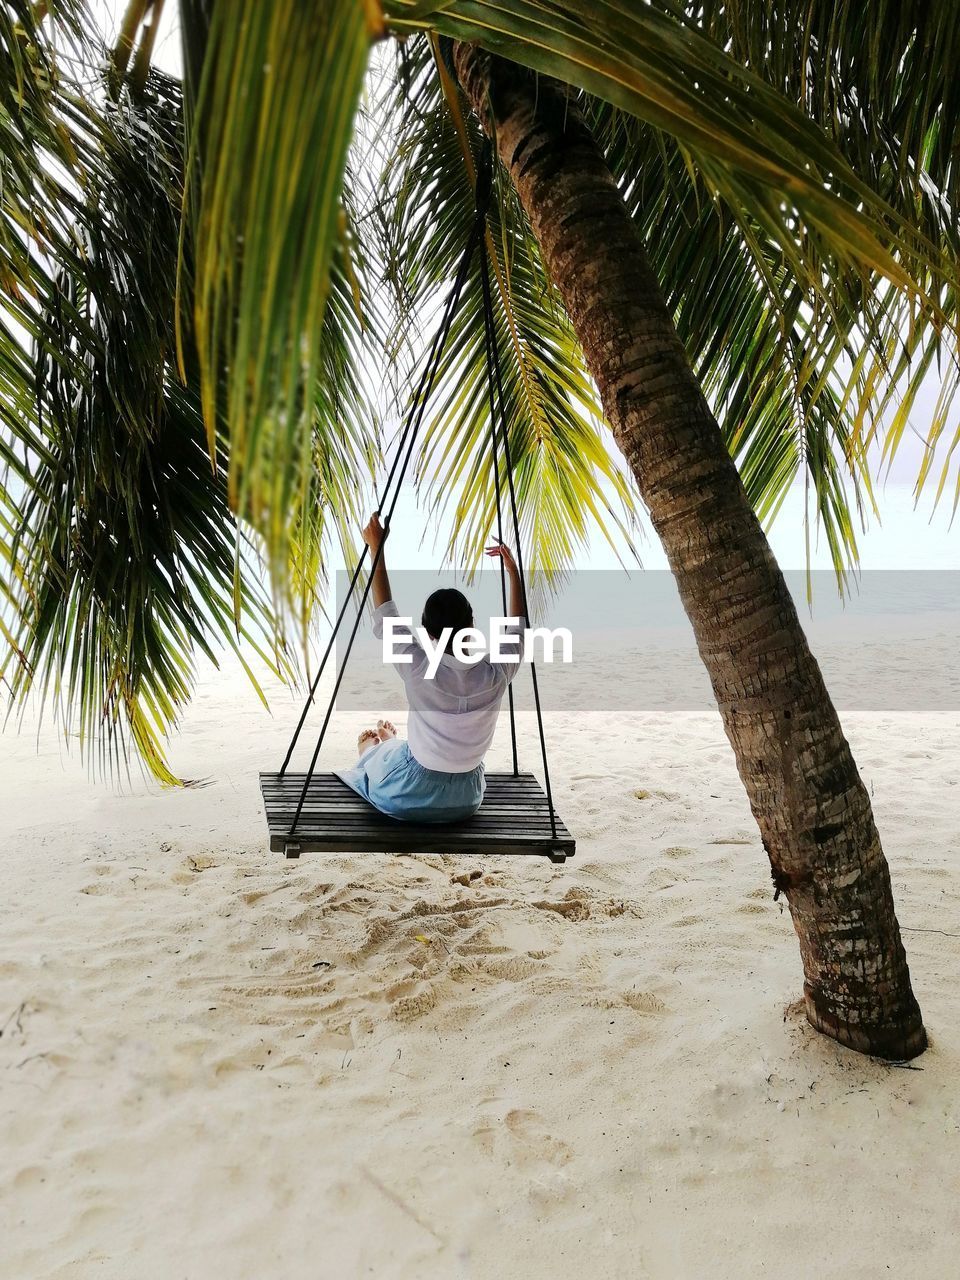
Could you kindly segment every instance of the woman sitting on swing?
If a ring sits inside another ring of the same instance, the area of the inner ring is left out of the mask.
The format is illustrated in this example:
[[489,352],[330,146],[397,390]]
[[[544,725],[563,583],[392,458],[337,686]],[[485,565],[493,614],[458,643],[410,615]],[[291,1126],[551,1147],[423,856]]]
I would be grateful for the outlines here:
[[[429,596],[423,609],[422,625],[435,644],[447,633],[448,639],[433,678],[429,678],[426,652],[413,637],[396,636],[393,652],[402,659],[394,664],[405,683],[408,703],[408,740],[400,739],[393,724],[384,719],[358,736],[359,761],[354,768],[336,772],[339,777],[380,811],[395,818],[416,822],[451,823],[471,816],[480,806],[485,788],[483,758],[492,741],[502,699],[517,670],[518,661],[494,662],[488,657],[470,664],[452,652],[457,633],[474,626],[473,611],[464,594],[454,589],[440,589]],[[382,639],[384,618],[400,616],[391,592],[382,546],[386,534],[377,515],[372,516],[362,535],[374,559],[380,551],[371,586],[375,608],[374,635]],[[510,549],[500,542],[486,550],[486,555],[501,558],[510,580],[510,616],[520,620],[515,627],[518,635],[524,624],[523,592],[518,568]]]

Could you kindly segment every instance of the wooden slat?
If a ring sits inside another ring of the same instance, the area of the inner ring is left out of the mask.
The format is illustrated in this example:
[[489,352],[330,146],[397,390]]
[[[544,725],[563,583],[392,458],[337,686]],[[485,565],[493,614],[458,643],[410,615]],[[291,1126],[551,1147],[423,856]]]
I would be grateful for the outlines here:
[[[345,829],[363,828],[374,825],[386,828],[394,826],[399,820],[378,814],[373,819],[362,815],[340,815],[335,812],[310,812],[303,810],[297,824],[308,823],[312,826],[341,826]],[[525,831],[542,831],[548,834],[552,829],[552,825],[547,817],[532,820],[519,813],[497,814],[487,815],[480,813],[469,821],[470,830],[519,828]],[[271,825],[288,829],[294,820],[295,811],[289,810],[278,811],[270,810]],[[433,823],[425,822],[419,825],[449,829],[462,827],[465,823]],[[408,829],[411,824],[402,820],[402,829]]]
[[[486,771],[487,779],[497,784],[521,781],[538,781],[535,775],[529,770],[524,770],[516,773],[501,771]],[[306,775],[300,770],[288,770],[283,774],[276,772],[261,772],[260,777],[267,781],[297,779],[302,781]],[[314,783],[322,784],[333,779],[338,779],[338,773],[329,772],[315,772],[310,780]]]
[[[482,811],[468,820],[455,823],[426,823],[415,824],[375,812],[371,815],[339,815],[335,811],[311,812],[303,810],[297,824],[307,823],[313,826],[343,826],[345,830],[375,826],[387,830],[399,829],[407,832],[413,825],[442,829],[447,831],[468,827],[472,830],[494,829],[550,832],[552,828],[549,818],[545,816],[538,816],[532,819],[518,813],[486,814]],[[289,829],[295,814],[294,810],[278,810],[269,808],[269,825],[278,828]],[[557,821],[557,831],[563,830],[563,824]]]
[[327,839],[337,838],[375,840],[374,849],[389,847],[408,847],[416,849],[422,839],[441,839],[447,843],[467,838],[480,842],[496,837],[517,845],[532,843],[539,845],[570,843],[571,837],[560,827],[555,842],[550,831],[527,832],[514,826],[501,828],[447,827],[438,824],[423,827],[410,823],[404,823],[396,828],[375,827],[345,829],[336,824],[299,824],[292,837],[285,821],[281,826],[268,825],[272,835],[282,835],[289,843],[297,843],[315,835]]
[[[309,797],[302,808],[302,812],[341,814],[347,816],[367,817],[371,806],[361,799],[358,805],[351,803],[338,803],[335,799],[327,802],[311,800]],[[479,812],[479,816],[487,816],[496,814],[511,815],[525,814],[532,818],[540,816],[549,821],[549,807],[542,803],[527,806],[520,804],[495,804],[489,805],[484,804]],[[271,799],[271,808],[278,812],[295,812],[297,807],[295,800],[286,797],[281,799]]]
[[573,842],[532,843],[522,844],[495,839],[473,840],[468,843],[464,838],[449,838],[441,840],[424,836],[413,842],[386,844],[381,841],[357,840],[340,838],[330,839],[305,838],[296,843],[296,852],[290,853],[291,845],[285,836],[271,836],[269,848],[274,852],[285,853],[292,857],[299,857],[301,853],[398,853],[476,855],[489,854],[508,855],[544,856],[561,863],[574,854]]
[[484,802],[474,817],[454,824],[416,824],[394,819],[377,811],[332,773],[313,776],[294,835],[289,831],[303,788],[304,774],[262,774],[260,778],[272,850],[306,852],[407,852],[498,853],[545,855],[559,860],[573,855],[576,842],[558,818],[555,837],[551,831],[549,806],[539,783],[532,774],[487,774]]
[[[492,791],[488,788],[484,796],[484,803],[516,805],[526,805],[539,803],[546,804],[546,799],[542,791],[532,788],[527,791]],[[362,797],[342,783],[340,791],[307,789],[306,799],[320,802],[345,801],[354,798],[362,802]],[[263,794],[277,800],[289,799],[295,802],[299,800],[302,789],[298,786],[284,789],[263,788]]]
[[[542,794],[539,784],[536,779],[525,779],[511,780],[507,782],[491,781],[488,774],[487,781],[487,790],[493,789],[497,794],[508,794],[531,791]],[[286,791],[291,788],[302,789],[303,778],[288,775],[283,778],[272,778],[265,780],[264,789],[274,789]],[[309,790],[328,791],[336,791],[348,785],[338,777],[331,775],[328,780],[320,781],[312,778]]]
[[449,846],[467,840],[480,844],[493,840],[521,847],[528,845],[546,846],[571,844],[571,837],[560,829],[555,840],[549,832],[529,833],[513,828],[468,829],[437,826],[424,828],[405,823],[402,830],[388,830],[376,828],[346,830],[336,825],[316,827],[310,824],[299,827],[291,838],[287,823],[280,827],[269,827],[271,836],[282,838],[285,843],[303,843],[312,839],[366,841],[372,850],[402,848],[417,851],[424,840],[439,841]]

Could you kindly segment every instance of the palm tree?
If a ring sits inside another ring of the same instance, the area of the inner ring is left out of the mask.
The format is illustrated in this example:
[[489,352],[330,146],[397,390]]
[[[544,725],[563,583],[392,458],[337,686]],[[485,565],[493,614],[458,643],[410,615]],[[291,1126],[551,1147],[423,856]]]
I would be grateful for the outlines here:
[[[206,643],[207,616],[273,637],[291,606],[304,629],[316,600],[326,513],[349,519],[359,467],[372,463],[378,433],[359,367],[364,344],[395,349],[418,305],[450,274],[472,206],[472,164],[481,127],[494,138],[501,163],[490,240],[508,371],[509,429],[533,560],[546,567],[563,562],[591,509],[611,536],[629,520],[631,492],[605,451],[592,388],[665,546],[801,948],[810,1022],[854,1049],[904,1059],[925,1046],[869,800],[757,517],[771,515],[797,471],[807,471],[839,571],[856,557],[852,502],[872,501],[865,455],[884,407],[904,393],[888,442],[894,448],[921,375],[948,345],[956,317],[954,93],[944,71],[960,41],[958,19],[917,6],[832,3],[641,5],[525,0],[506,6],[474,0],[257,4],[182,0],[185,58],[182,150],[160,126],[177,89],[147,70],[158,4],[134,0],[113,65],[108,103],[100,109],[66,82],[29,4],[7,4],[20,22],[0,29],[9,135],[24,156],[6,190],[3,286],[12,314],[42,357],[31,369],[21,332],[4,329],[0,368],[9,396],[4,450],[16,482],[3,490],[15,690],[22,694],[38,671],[65,676],[64,711],[77,703],[89,729],[99,708],[153,749],[189,689],[185,649]],[[425,481],[458,492],[454,538],[467,558],[492,519],[492,481],[471,464],[485,421],[476,374],[483,341],[464,310],[422,462]],[[370,145],[384,163],[382,186],[362,210],[349,148],[371,43],[387,33],[418,36],[401,50],[396,108]],[[164,234],[124,236],[140,193],[124,168],[112,209],[103,175],[145,153],[158,158],[149,197]],[[244,555],[223,556],[227,540],[255,539],[272,572],[272,599],[259,592]],[[395,295],[393,332],[384,331],[372,282],[378,262]],[[133,292],[131,357],[118,369],[116,333]],[[53,16],[81,47],[80,5],[63,0]],[[102,466],[118,434],[132,455],[113,477]],[[92,561],[76,551],[84,528],[110,541]],[[193,497],[181,522],[162,500],[183,484]],[[179,464],[204,441],[217,471]],[[50,174],[49,155],[82,177],[77,188]],[[604,481],[619,493],[624,515],[607,515]],[[170,550],[161,572],[145,572],[164,539]],[[137,496],[146,490],[155,524],[145,529]],[[144,401],[117,392],[132,385],[152,392]],[[945,431],[947,394],[931,435]]]

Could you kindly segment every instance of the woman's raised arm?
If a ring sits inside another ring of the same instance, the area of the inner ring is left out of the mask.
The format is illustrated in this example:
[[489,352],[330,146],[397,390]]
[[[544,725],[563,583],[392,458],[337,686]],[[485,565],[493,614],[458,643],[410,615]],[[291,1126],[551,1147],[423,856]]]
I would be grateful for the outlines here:
[[486,555],[493,557],[499,557],[504,565],[510,580],[510,616],[520,618],[529,626],[529,621],[525,616],[522,585],[518,568],[511,549],[505,544],[498,540],[496,544],[486,549]]
[[377,608],[392,599],[391,590],[384,556],[383,543],[387,534],[380,521],[378,513],[373,513],[361,536],[371,552],[372,559],[376,560],[378,550],[380,554],[373,574],[372,589],[373,603]]

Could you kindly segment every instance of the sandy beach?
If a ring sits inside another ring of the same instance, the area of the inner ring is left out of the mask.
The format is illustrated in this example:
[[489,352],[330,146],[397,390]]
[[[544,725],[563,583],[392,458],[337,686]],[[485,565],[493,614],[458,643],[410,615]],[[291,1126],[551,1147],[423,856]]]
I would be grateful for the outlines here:
[[[297,865],[267,852],[256,774],[281,756],[296,704],[283,690],[264,713],[237,669],[206,673],[171,754],[176,769],[205,785],[166,793],[136,779],[119,790],[91,782],[49,729],[0,738],[4,886],[0,940],[2,1275],[42,1280],[286,1277],[670,1277],[940,1277],[955,1273],[959,1207],[960,899],[956,877],[960,731],[955,714],[844,714],[845,726],[878,814],[931,1049],[905,1069],[845,1051],[809,1029],[798,1004],[802,971],[789,916],[773,898],[767,862],[715,712],[550,714],[555,795],[579,850],[563,868],[542,860],[440,856],[305,856]],[[368,715],[338,714],[320,766],[343,760]],[[536,764],[532,722],[522,720],[521,758]],[[504,724],[488,766],[507,764]]]
[[[960,3],[818,5],[376,0],[273,4],[246,0],[7,0],[0,26],[0,1280],[953,1280],[960,1277],[960,343]],[[278,777],[305,695],[280,680],[333,654],[291,766],[328,773],[297,795]],[[85,755],[50,710],[103,733]],[[389,644],[396,617],[408,618],[425,653]],[[517,630],[541,682],[507,668]],[[381,842],[391,821],[401,854],[339,852]],[[524,854],[465,855],[470,843]]]

